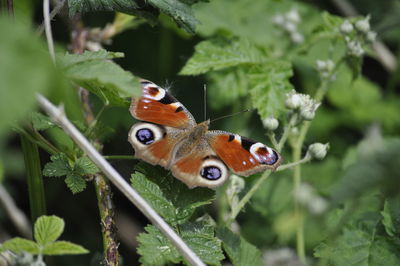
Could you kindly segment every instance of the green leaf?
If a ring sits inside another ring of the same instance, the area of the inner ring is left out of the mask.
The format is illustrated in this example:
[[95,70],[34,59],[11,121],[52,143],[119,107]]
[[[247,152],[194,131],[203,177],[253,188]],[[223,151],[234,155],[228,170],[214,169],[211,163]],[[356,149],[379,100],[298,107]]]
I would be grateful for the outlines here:
[[64,229],[64,220],[56,216],[40,216],[35,223],[34,228],[34,237],[37,243],[43,246],[47,244],[51,243],[58,239],[62,233]]
[[66,55],[67,59],[59,59],[67,62],[68,67],[65,68],[66,74],[71,80],[95,94],[104,102],[111,105],[121,106],[125,107],[129,105],[129,101],[125,97],[140,96],[140,91],[139,80],[127,71],[124,71],[120,66],[113,62],[104,58],[111,55],[102,51],[98,52],[87,52],[83,54],[81,59],[77,58],[79,56],[71,57]]
[[53,65],[48,53],[46,46],[33,29],[28,27],[29,23],[21,23],[21,21],[16,21],[10,16],[3,16],[0,16],[0,34],[1,38],[0,47],[0,78],[1,82],[0,91],[0,112],[2,116],[0,120],[0,137],[4,135],[11,130],[11,125],[25,117],[36,105],[36,92],[43,93],[59,87],[63,80]]
[[2,249],[7,250],[14,251],[12,252],[18,253],[24,251],[33,254],[39,254],[40,252],[39,245],[34,242],[33,241],[17,237],[6,241],[2,244]]
[[214,70],[219,70],[240,65],[250,65],[262,62],[263,57],[259,50],[255,47],[247,40],[234,40],[230,41],[219,39],[215,39],[213,40],[209,40],[203,41],[196,45],[194,55],[189,60],[180,72],[181,75],[199,75]]
[[[210,204],[213,200],[215,195],[215,191],[205,188],[199,188],[189,189],[185,184],[173,177],[166,174],[165,171],[155,171],[144,164],[139,164],[136,167],[140,172],[135,172],[131,178],[131,185],[152,205],[154,209],[170,223],[175,224],[180,224],[186,221],[194,213],[195,209],[206,204]],[[147,173],[146,175],[142,174],[141,172]]]
[[66,182],[67,186],[71,191],[74,194],[81,192],[86,188],[86,182],[84,178],[83,179],[80,175],[73,173],[69,173],[65,179],[65,184]]
[[[141,255],[140,262],[146,265],[165,265],[169,263],[178,263],[183,261],[183,259],[176,249],[161,233],[157,228],[151,225],[145,227],[146,233],[142,233],[138,237],[139,246],[137,252]],[[214,233],[212,227],[197,223],[187,223],[181,227],[180,232],[182,238],[207,265],[220,265],[220,261],[224,258],[221,248],[221,241],[214,237]]]
[[89,2],[81,0],[68,0],[69,10],[71,16],[79,12],[100,11],[116,11],[134,15],[138,15],[148,19],[150,23],[154,23],[159,11],[160,11],[171,17],[178,25],[188,32],[194,34],[196,25],[199,21],[194,17],[193,12],[190,6],[197,1],[177,0],[149,0],[145,2],[134,0],[117,0],[113,1],[101,0],[94,0]]
[[56,241],[45,246],[43,250],[43,254],[46,255],[58,255],[77,254],[84,254],[89,253],[89,251],[83,247],[79,245],[66,241]]
[[385,228],[387,234],[392,237],[398,236],[400,232],[400,196],[395,196],[397,197],[387,199],[385,200],[384,209],[381,213],[383,217],[383,218],[382,222]]
[[340,181],[339,180],[335,187],[331,192],[331,197],[334,203],[341,203],[348,199],[358,198],[363,194],[374,189],[380,188],[387,194],[392,195],[399,192],[398,180],[400,179],[400,173],[398,170],[398,165],[400,165],[400,139],[389,139],[382,141],[381,145],[374,146],[370,145],[371,150],[366,153],[365,150],[356,163],[348,167],[345,171]]
[[31,116],[32,124],[35,130],[45,130],[51,128],[58,126],[57,125],[53,123],[49,117],[37,112],[33,112]]
[[88,157],[85,156],[80,158],[75,162],[74,168],[74,172],[80,175],[88,175],[97,173],[99,170],[97,167]]
[[368,265],[399,265],[400,261],[400,254],[397,247],[381,236],[375,236],[375,233],[369,233],[360,229],[350,228],[345,228],[342,234],[332,242],[322,243],[315,248],[314,256],[324,259],[326,265],[338,265],[336,266],[347,265],[361,266]]
[[222,240],[222,244],[223,248],[231,261],[233,265],[263,265],[261,256],[261,252],[253,245],[249,243],[243,238],[235,234],[228,229],[224,227],[225,228],[218,228],[217,233],[217,237]]
[[65,68],[68,67],[81,63],[89,61],[98,61],[109,60],[117,58],[122,58],[124,57],[124,53],[118,52],[112,52],[108,51],[101,49],[103,50],[95,51],[86,51],[82,54],[75,54],[65,53],[64,55],[58,54],[57,57],[57,61],[59,65]]
[[50,158],[52,162],[47,163],[44,168],[43,173],[44,176],[50,176],[48,177],[59,176],[57,177],[62,176],[69,174],[72,170],[72,169],[68,161],[67,156],[63,153],[57,153],[59,154],[52,155]]
[[348,55],[346,58],[346,63],[349,67],[351,71],[352,75],[352,80],[355,80],[360,77],[362,64],[363,60],[363,57],[359,56]]
[[294,88],[288,79],[293,75],[291,64],[285,61],[272,61],[262,65],[253,67],[249,72],[249,76],[251,89],[250,91],[251,95],[251,99],[255,108],[257,108],[258,112],[262,119],[264,119],[270,116],[278,117],[285,112],[285,98],[287,93]]

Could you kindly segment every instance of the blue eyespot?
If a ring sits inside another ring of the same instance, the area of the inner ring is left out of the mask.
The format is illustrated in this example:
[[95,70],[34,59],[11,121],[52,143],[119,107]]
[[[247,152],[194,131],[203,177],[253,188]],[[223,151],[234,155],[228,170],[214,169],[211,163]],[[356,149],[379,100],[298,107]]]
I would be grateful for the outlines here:
[[136,139],[141,143],[145,145],[148,145],[153,143],[155,139],[154,136],[153,132],[149,129],[148,128],[144,128],[139,130],[136,132]]
[[208,166],[201,169],[200,174],[203,178],[210,180],[218,180],[222,175],[221,171],[218,167],[214,166]]

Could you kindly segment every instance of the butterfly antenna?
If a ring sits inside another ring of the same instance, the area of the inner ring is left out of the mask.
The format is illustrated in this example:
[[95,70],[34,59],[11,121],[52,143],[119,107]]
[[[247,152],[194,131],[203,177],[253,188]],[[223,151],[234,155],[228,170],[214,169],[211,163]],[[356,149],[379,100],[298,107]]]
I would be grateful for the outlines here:
[[204,99],[204,122],[207,118],[207,88],[205,83],[204,85],[204,97],[203,95]]
[[239,114],[247,112],[253,110],[251,109],[247,109],[231,114],[222,116],[214,119],[209,122],[211,123],[221,119],[234,116]]

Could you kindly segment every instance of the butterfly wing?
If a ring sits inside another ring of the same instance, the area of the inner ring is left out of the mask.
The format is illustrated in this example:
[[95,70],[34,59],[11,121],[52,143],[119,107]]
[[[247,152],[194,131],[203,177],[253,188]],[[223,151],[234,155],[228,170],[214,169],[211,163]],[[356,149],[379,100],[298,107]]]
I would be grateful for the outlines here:
[[242,176],[247,176],[265,170],[270,169],[274,170],[279,166],[282,161],[282,158],[280,154],[271,148],[259,142],[254,141],[236,134],[222,131],[207,131],[206,138],[211,147],[218,157],[235,173]]
[[130,110],[131,113],[136,119],[149,122],[176,128],[186,128],[193,127],[196,123],[193,117],[187,109],[164,89],[149,81],[145,80],[141,80],[142,92],[142,97],[138,98],[132,98]]
[[188,154],[185,153],[181,156],[179,156],[179,149],[177,152],[178,155],[171,166],[172,174],[177,178],[186,184],[189,188],[200,187],[205,187],[214,188],[224,183],[228,177],[229,171],[227,167],[222,160],[219,159],[206,140],[202,139],[199,144],[195,146],[193,150]]
[[143,122],[140,122],[133,125],[128,136],[128,140],[132,145],[135,150],[135,157],[154,165],[160,165],[167,168],[173,157],[174,148],[177,144],[185,135],[186,131],[170,127]]

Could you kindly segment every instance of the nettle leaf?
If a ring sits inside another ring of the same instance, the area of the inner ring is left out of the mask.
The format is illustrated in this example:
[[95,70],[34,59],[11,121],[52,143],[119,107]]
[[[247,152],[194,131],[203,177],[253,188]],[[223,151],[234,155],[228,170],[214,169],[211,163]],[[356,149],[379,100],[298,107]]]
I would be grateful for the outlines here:
[[194,55],[189,60],[180,72],[181,75],[197,75],[205,73],[212,70],[217,70],[245,64],[248,65],[261,63],[263,59],[262,53],[247,40],[243,39],[230,41],[221,39],[215,39],[213,40],[209,40],[203,41],[196,45]]
[[69,55],[60,58],[67,66],[65,69],[66,75],[74,82],[95,94],[106,103],[112,105],[125,107],[129,105],[129,101],[125,97],[139,96],[140,92],[139,79],[128,72],[124,70],[118,65],[107,58],[121,55],[119,54],[115,55],[108,52],[100,51],[98,52],[87,52],[82,55],[77,55],[73,56]]
[[87,50],[82,54],[74,54],[66,53],[62,55],[60,54],[57,55],[57,62],[60,66],[65,68],[68,67],[81,63],[88,61],[98,61],[109,60],[117,58],[122,58],[124,57],[124,53],[120,52],[112,52],[102,49],[103,50],[95,51],[87,51]]
[[347,168],[344,173],[341,179],[332,191],[331,196],[333,202],[338,203],[344,202],[345,200],[358,198],[363,194],[368,191],[379,188],[383,190],[387,194],[391,195],[399,192],[398,180],[400,179],[400,173],[397,168],[400,164],[400,139],[388,139],[381,142],[382,144],[360,157],[357,162]]
[[375,235],[375,233],[367,232],[360,229],[352,228],[345,228],[342,234],[335,239],[334,241],[326,243],[322,243],[317,246],[313,256],[324,259],[327,265],[358,265],[362,266],[367,265],[400,265],[400,254],[397,246],[388,241],[387,239],[380,236]]
[[169,16],[181,27],[188,32],[194,34],[196,25],[197,25],[198,21],[194,16],[191,5],[198,1],[178,0],[149,0],[145,1],[135,0],[116,0],[112,1],[106,0],[95,0],[90,2],[82,0],[68,0],[69,7],[71,16],[79,12],[102,11],[116,11],[134,15],[138,15],[148,19],[150,23],[154,24],[159,12],[162,12]]
[[33,241],[17,237],[6,241],[2,244],[1,249],[8,250],[15,252],[15,253],[26,252],[33,254],[39,254],[40,252],[40,248],[38,244]]
[[67,175],[67,176],[65,179],[65,184],[66,182],[67,186],[71,191],[74,194],[81,192],[86,188],[86,182],[84,178],[77,174],[71,173]]
[[217,237],[222,240],[222,245],[224,250],[228,256],[233,265],[263,265],[261,254],[260,250],[253,245],[249,243],[243,238],[235,234],[227,228],[217,228]]
[[[177,263],[184,262],[184,260],[173,245],[162,234],[154,225],[149,225],[145,227],[146,233],[141,233],[138,237],[139,246],[137,252],[141,255],[140,262],[146,265],[165,265],[169,263]],[[221,241],[215,237],[213,227],[198,223],[188,223],[181,226],[180,229],[180,234],[182,238],[200,258],[204,262],[208,265],[220,265],[220,261],[224,258],[221,248]]]
[[51,243],[58,239],[64,230],[64,224],[65,226],[63,219],[60,218],[56,216],[40,216],[35,223],[34,228],[34,237],[37,243],[43,246],[47,244]]
[[[144,164],[139,164],[136,168],[139,172],[134,173],[131,178],[131,184],[157,211],[163,217],[171,224],[180,224],[187,221],[198,207],[211,203],[215,196],[215,191],[205,188],[198,188],[190,189],[183,183],[172,176],[167,176],[165,171],[156,172],[148,169],[150,168]],[[141,173],[140,172],[146,173],[146,175]]]
[[49,244],[44,247],[43,252],[44,255],[58,255],[77,254],[84,254],[89,253],[89,251],[83,247],[79,245],[66,241],[57,241]]
[[97,167],[88,157],[85,156],[80,158],[75,162],[74,168],[74,172],[80,175],[88,175],[97,173],[99,170]]
[[49,117],[37,112],[33,112],[31,116],[31,118],[32,124],[34,129],[39,130],[45,130],[51,128],[58,126],[57,125],[53,123]]
[[62,176],[69,174],[72,170],[67,157],[64,153],[57,153],[59,154],[52,155],[50,158],[52,162],[47,163],[44,168],[43,173],[44,176],[52,177],[55,176],[59,177]]
[[381,213],[383,217],[383,218],[382,222],[385,228],[387,234],[392,237],[397,236],[399,235],[400,231],[400,197],[396,195],[396,197],[385,200],[384,209]]
[[249,72],[249,77],[251,89],[250,91],[251,95],[251,99],[255,108],[257,108],[258,112],[262,119],[264,119],[270,116],[279,117],[285,110],[285,105],[284,103],[286,94],[291,91],[293,87],[289,80],[293,73],[291,63],[284,61],[272,61],[262,65],[254,66]]

